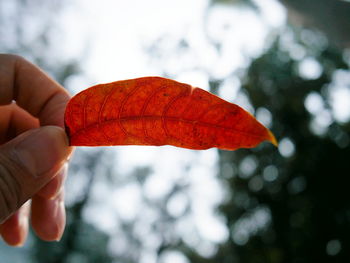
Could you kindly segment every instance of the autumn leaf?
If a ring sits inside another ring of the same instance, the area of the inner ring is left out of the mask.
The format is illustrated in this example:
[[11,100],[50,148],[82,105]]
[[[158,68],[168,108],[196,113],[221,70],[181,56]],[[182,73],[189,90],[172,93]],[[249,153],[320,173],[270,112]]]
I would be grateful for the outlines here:
[[277,146],[276,139],[270,131],[261,124],[249,113],[237,105],[228,102],[200,88],[194,88],[187,84],[160,77],[146,77],[97,85],[81,92],[72,98],[68,103],[65,114],[65,121],[66,129],[71,145],[78,146],[140,145],[168,145],[199,150],[215,147],[228,150],[234,150],[238,148],[251,148],[266,140]]

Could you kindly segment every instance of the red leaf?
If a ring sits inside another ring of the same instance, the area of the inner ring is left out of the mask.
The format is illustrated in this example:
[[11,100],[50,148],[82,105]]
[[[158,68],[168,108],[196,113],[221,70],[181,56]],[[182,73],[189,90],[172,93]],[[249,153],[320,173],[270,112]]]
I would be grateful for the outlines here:
[[213,147],[229,150],[234,150],[238,148],[251,148],[266,140],[277,146],[276,139],[270,131],[262,125],[249,113],[237,105],[227,102],[204,90],[168,79],[157,77],[146,77],[97,85],[81,92],[71,99],[66,107],[65,118],[66,129],[71,145],[82,146],[131,145],[170,145],[192,149],[207,149]]

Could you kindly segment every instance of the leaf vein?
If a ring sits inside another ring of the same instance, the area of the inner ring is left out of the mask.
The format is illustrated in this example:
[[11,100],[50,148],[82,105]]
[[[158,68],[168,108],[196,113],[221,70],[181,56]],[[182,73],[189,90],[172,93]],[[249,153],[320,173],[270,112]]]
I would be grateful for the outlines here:
[[142,122],[142,129],[145,137],[145,141],[151,144],[155,144],[155,145],[159,144],[155,139],[150,137],[147,131],[146,126],[145,118],[142,117],[145,116],[145,112],[148,105],[152,98],[159,92],[167,87],[168,86],[164,85],[159,88],[155,89],[148,97],[145,101],[141,111],[140,117]]
[[[105,97],[103,102],[98,113],[99,117],[98,116],[98,121],[99,125],[101,125],[102,113],[103,115],[104,108],[107,103],[108,99],[112,96],[112,94],[117,87],[118,86],[114,86],[108,93]],[[105,132],[102,128],[101,131],[101,132],[106,140],[107,140],[110,144],[112,140],[111,139]]]
[[[164,118],[168,121],[178,121],[194,125],[192,124],[197,123],[197,125],[209,127],[209,128],[220,129],[226,131],[238,133],[245,135],[247,135],[258,138],[264,138],[264,135],[251,133],[239,130],[236,130],[230,127],[221,126],[217,124],[204,122],[202,121],[194,120],[179,118],[180,117],[162,116],[146,115],[142,117],[150,120],[148,121],[152,121]],[[123,117],[119,119],[111,119],[103,122],[102,125],[106,125],[117,122],[138,121],[140,121],[140,116],[126,116],[128,117]],[[72,134],[71,137],[79,135],[79,133],[83,132],[87,132],[85,131],[91,129],[98,127],[98,123],[89,126],[84,129],[81,129]],[[136,137],[138,136],[128,133],[126,134],[129,136]]]
[[120,127],[120,128],[123,132],[126,137],[131,136],[132,136],[123,126],[121,121],[122,117],[121,119],[122,110],[123,111],[127,101],[138,89],[142,87],[143,86],[137,86],[131,90],[126,96],[123,100],[119,109],[118,114],[118,118],[113,120],[116,121],[117,121]]
[[[179,99],[183,97],[190,96],[191,94],[191,88],[188,93],[188,90],[187,90],[183,92],[171,100],[168,104],[164,109],[162,115],[162,125],[165,135],[167,138],[171,138],[181,143],[185,143],[181,140],[171,135],[167,127],[166,122],[166,117],[169,110],[174,103]],[[189,103],[187,103],[186,108],[185,106],[184,110],[184,112],[187,107]],[[181,116],[183,113],[182,111]],[[189,93],[189,95],[186,94]]]

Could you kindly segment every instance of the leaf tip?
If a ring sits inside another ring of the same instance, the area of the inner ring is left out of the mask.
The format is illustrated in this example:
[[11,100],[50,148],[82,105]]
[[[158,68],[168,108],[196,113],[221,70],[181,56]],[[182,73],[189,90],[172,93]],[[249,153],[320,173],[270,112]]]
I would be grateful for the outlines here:
[[278,142],[276,138],[273,133],[269,130],[268,131],[268,139],[274,146],[278,147]]

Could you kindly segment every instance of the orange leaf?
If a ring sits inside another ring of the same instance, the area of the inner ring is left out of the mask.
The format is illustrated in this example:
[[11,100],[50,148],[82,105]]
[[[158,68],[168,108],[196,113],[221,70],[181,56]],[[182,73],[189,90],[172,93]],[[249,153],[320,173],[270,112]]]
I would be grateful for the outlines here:
[[82,146],[131,145],[170,145],[197,150],[215,147],[228,150],[234,150],[238,148],[251,148],[266,140],[277,146],[276,139],[270,131],[261,124],[249,113],[237,105],[227,102],[207,91],[168,79],[157,77],[146,77],[97,85],[81,92],[71,99],[66,107],[65,118],[66,129],[71,145]]

